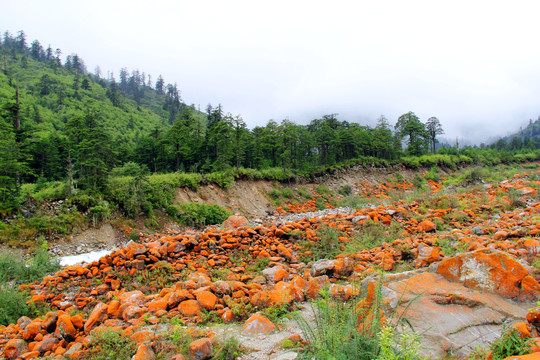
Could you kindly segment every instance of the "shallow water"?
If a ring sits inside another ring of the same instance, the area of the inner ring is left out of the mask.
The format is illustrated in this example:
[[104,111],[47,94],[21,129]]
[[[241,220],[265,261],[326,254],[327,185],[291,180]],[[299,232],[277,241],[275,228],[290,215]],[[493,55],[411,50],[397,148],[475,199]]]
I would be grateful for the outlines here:
[[101,250],[97,251],[92,251],[92,252],[75,255],[60,257],[59,260],[59,264],[62,266],[66,266],[79,264],[84,263],[88,263],[99,260],[102,257],[111,253],[114,250]]

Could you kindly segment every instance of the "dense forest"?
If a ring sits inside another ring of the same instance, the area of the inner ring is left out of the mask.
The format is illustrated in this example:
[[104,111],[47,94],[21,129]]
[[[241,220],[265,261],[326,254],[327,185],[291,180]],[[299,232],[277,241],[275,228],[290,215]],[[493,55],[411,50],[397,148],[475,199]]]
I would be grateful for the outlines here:
[[[62,51],[49,45],[45,48],[37,39],[29,43],[24,32],[20,30],[15,36],[6,31],[0,41],[0,208],[5,214],[17,208],[21,200],[20,191],[22,183],[65,182],[65,196],[81,191],[91,194],[104,194],[111,176],[180,172],[191,173],[233,172],[242,169],[278,169],[288,173],[305,175],[324,170],[337,164],[379,160],[394,162],[408,156],[420,156],[427,153],[458,154],[458,147],[440,147],[437,137],[445,131],[436,116],[422,121],[412,111],[400,116],[393,126],[383,114],[378,119],[375,127],[339,120],[337,114],[324,115],[306,125],[300,125],[288,120],[269,120],[266,125],[249,129],[241,116],[226,113],[222,105],[208,105],[204,112],[183,102],[178,85],[166,82],[160,74],[153,82],[152,76],[138,70],[121,69],[117,80],[111,71],[104,75],[98,66],[91,73],[87,70],[83,59],[76,54],[71,54],[62,59]],[[539,137],[515,137],[508,141],[502,139],[491,147],[499,151],[531,151],[539,148]]]

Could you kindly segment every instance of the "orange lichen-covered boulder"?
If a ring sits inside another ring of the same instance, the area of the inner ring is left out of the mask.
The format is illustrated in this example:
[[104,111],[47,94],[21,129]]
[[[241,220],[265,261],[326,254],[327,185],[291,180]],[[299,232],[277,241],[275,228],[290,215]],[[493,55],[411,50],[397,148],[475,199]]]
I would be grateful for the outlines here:
[[226,219],[223,223],[222,226],[227,229],[234,229],[242,227],[247,226],[248,222],[248,220],[244,217],[237,214],[235,214]]
[[77,332],[71,320],[71,316],[67,314],[63,314],[58,317],[56,332],[61,336],[61,337],[67,341],[70,341],[76,338]]
[[533,276],[527,275],[529,276],[525,276],[521,282],[521,289],[520,293],[519,300],[525,301],[530,300],[536,300],[540,295],[540,285]]
[[8,359],[15,359],[20,358],[22,354],[28,351],[28,345],[24,340],[20,339],[13,339],[9,341],[8,341],[5,347],[4,348],[4,356]]
[[155,360],[156,358],[155,354],[151,347],[146,344],[140,344],[137,349],[137,350],[136,354],[132,357],[132,360]]
[[218,299],[217,298],[214,294],[208,291],[198,291],[200,292],[196,292],[196,298],[200,305],[207,310],[213,310],[215,306]]
[[416,267],[420,267],[425,266],[430,263],[440,260],[441,256],[439,251],[441,247],[434,247],[421,243],[418,247],[418,254],[417,258],[415,262]]
[[257,312],[250,317],[245,323],[241,334],[247,335],[266,334],[270,334],[275,331],[276,327],[271,321],[259,312]]
[[431,232],[436,231],[436,226],[432,221],[425,219],[427,220],[424,220],[418,224],[418,228],[420,231],[427,232]]
[[213,339],[205,337],[194,341],[189,345],[188,352],[189,358],[195,360],[201,360],[210,358],[212,354],[212,349]]
[[178,307],[178,310],[185,316],[194,316],[198,314],[201,310],[201,308],[199,304],[196,300],[188,300],[181,302]]
[[503,252],[483,249],[472,252],[461,254],[451,258],[445,259],[438,266],[437,272],[450,280],[459,281],[463,282],[467,287],[494,292],[506,297],[515,298],[519,296],[520,292],[520,285],[523,279],[528,275],[528,271],[522,265],[509,255]]
[[107,315],[108,305],[105,304],[100,302],[96,305],[94,309],[88,318],[84,326],[84,331],[87,333],[96,325],[100,323],[104,320]]

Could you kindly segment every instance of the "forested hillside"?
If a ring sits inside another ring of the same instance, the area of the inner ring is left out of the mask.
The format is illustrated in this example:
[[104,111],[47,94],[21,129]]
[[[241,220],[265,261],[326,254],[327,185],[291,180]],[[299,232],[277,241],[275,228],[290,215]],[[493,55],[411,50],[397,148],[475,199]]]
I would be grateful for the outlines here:
[[[402,162],[409,166],[432,165],[500,159],[511,160],[512,154],[476,154],[473,149],[444,148],[437,150],[440,155],[460,155],[466,157],[425,162],[409,158],[435,152],[438,136],[444,133],[443,125],[435,116],[423,121],[411,111],[395,119],[395,125],[381,114],[375,127],[339,120],[337,114],[324,115],[306,125],[300,125],[286,119],[281,121],[269,120],[265,125],[249,129],[241,116],[225,113],[221,104],[216,106],[208,105],[203,113],[183,103],[178,85],[165,82],[161,75],[153,83],[151,76],[137,70],[121,69],[117,80],[110,71],[105,78],[98,66],[91,74],[78,54],[71,54],[62,59],[62,50],[42,46],[37,39],[29,43],[22,30],[15,35],[5,32],[0,43],[0,181],[2,210],[7,213],[17,209],[22,200],[21,187],[24,183],[36,183],[39,191],[47,182],[60,181],[55,197],[69,197],[77,193],[99,198],[104,194],[115,200],[119,195],[110,193],[112,177],[180,172],[206,175],[205,180],[226,186],[236,176],[261,177],[282,180],[298,175],[320,174],[337,165],[366,164]],[[538,148],[538,139],[521,142],[514,152],[527,152]],[[129,179],[130,196],[140,192],[141,186]],[[509,149],[505,142],[493,145],[496,151]],[[198,183],[203,179],[198,175],[189,179]],[[186,184],[182,181],[175,186]]]

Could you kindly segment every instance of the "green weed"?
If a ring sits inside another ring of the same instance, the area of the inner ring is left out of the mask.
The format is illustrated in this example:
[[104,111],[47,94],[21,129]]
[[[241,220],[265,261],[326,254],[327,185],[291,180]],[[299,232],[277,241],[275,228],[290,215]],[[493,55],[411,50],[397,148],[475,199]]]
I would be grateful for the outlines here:
[[117,330],[113,328],[106,328],[99,331],[94,331],[92,334],[93,341],[89,353],[88,360],[107,360],[111,359],[122,360],[130,360],[136,351],[136,344],[121,332],[121,330]]

